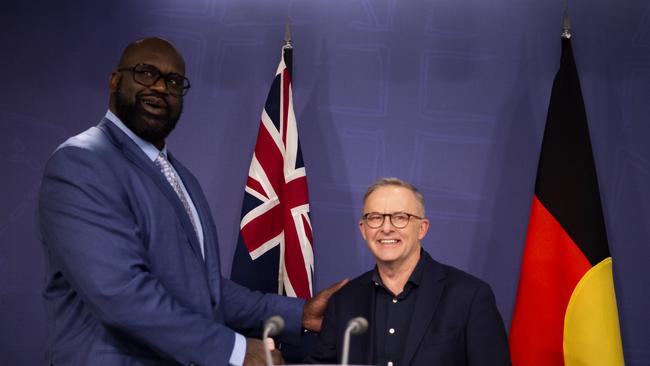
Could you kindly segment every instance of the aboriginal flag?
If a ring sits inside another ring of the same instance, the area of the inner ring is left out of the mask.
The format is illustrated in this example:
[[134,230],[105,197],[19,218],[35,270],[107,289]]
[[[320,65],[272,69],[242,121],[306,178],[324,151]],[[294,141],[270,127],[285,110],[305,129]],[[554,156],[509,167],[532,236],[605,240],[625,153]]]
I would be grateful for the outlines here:
[[569,38],[562,38],[562,52],[559,70],[554,80],[542,146],[523,257],[517,296],[510,334],[510,344],[513,364],[517,366],[594,365],[624,365],[612,271],[612,260],[609,250],[589,132],[578,76]]

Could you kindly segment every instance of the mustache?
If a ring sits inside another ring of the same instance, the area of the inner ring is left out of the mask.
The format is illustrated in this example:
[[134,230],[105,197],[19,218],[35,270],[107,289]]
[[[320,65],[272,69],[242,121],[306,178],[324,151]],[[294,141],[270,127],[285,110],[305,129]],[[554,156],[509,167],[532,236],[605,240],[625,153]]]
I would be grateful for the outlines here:
[[153,97],[159,99],[163,103],[165,108],[169,108],[169,103],[165,94],[153,91],[141,91],[136,93],[135,97],[138,102],[141,102],[143,98]]

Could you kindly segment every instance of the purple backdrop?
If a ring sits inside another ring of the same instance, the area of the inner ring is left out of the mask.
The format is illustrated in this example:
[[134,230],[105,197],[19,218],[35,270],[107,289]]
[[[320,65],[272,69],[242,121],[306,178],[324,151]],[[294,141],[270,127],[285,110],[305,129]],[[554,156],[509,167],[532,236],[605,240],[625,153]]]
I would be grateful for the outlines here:
[[[318,289],[345,276],[356,276],[373,263],[356,228],[364,188],[379,176],[398,176],[414,182],[424,192],[432,227],[423,245],[438,259],[468,271],[491,283],[507,327],[510,323],[537,162],[552,80],[559,63],[562,1],[466,0],[401,1],[393,0],[227,0],[145,1],[136,2],[36,1],[17,6],[4,4],[0,13],[2,96],[0,103],[0,169],[0,363],[10,365],[42,365],[45,336],[44,312],[40,296],[44,264],[34,215],[41,170],[51,151],[67,137],[97,123],[107,108],[107,78],[125,44],[144,35],[160,35],[172,40],[184,54],[193,86],[186,100],[185,112],[168,145],[196,174],[210,200],[220,234],[223,273],[228,275],[236,241],[242,194],[264,100],[279,59],[285,21],[291,21],[294,41],[294,101],[310,188]],[[650,6],[646,1],[570,0],[574,48],[590,125],[614,267],[625,357],[628,365],[650,365],[650,297],[647,283],[650,254],[650,102]]]

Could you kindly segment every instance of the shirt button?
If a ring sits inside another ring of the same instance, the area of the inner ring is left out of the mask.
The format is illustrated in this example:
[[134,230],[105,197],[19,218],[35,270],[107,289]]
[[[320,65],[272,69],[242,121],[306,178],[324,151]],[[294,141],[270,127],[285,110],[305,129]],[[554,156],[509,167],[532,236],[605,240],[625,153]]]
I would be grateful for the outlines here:
[[395,329],[394,328],[390,328],[389,331],[390,334],[394,334],[395,333]]
[[399,301],[395,298],[393,299],[392,300],[393,303],[397,303]]
[[387,366],[393,366],[393,362],[392,361],[388,361],[387,364]]

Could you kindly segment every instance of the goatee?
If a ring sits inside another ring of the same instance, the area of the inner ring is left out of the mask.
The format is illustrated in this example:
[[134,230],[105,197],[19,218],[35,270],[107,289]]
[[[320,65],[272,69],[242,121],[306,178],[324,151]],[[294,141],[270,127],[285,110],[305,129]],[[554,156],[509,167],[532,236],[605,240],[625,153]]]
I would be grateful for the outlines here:
[[118,84],[118,89],[114,92],[115,102],[116,114],[125,125],[140,138],[153,144],[163,142],[175,127],[182,113],[182,102],[176,114],[167,104],[165,114],[159,115],[154,115],[143,109],[143,103],[142,99],[146,97],[156,97],[165,100],[163,95],[153,92],[138,92],[132,101],[121,92],[121,85]]

